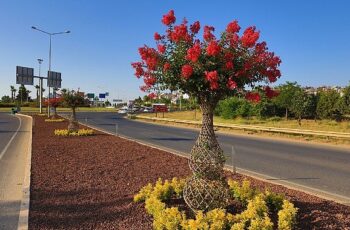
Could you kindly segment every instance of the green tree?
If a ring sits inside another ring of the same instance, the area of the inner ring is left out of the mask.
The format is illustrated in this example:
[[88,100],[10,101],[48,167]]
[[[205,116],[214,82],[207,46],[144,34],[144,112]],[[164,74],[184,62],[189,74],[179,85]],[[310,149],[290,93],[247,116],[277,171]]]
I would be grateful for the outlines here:
[[80,106],[84,105],[84,97],[77,92],[78,91],[63,89],[65,90],[61,90],[62,94],[62,101],[64,106],[71,108],[72,112],[72,114],[69,120],[68,130],[71,131],[77,131],[79,127],[76,118],[76,109],[79,105]]
[[19,88],[18,93],[16,97],[17,101],[21,102],[20,103],[21,106],[22,104],[24,99],[25,101],[28,97],[28,91],[24,85],[21,85]]
[[291,112],[293,97],[294,99],[295,94],[299,92],[301,89],[300,85],[297,84],[297,82],[289,82],[287,81],[286,83],[279,86],[278,88],[279,90],[279,94],[275,99],[276,104],[281,107],[285,109],[285,115],[286,121],[288,118],[288,114],[290,110]]
[[10,103],[11,102],[11,98],[7,95],[3,96],[2,95],[1,102],[4,103]]
[[319,99],[317,104],[317,108],[316,113],[317,111],[317,116],[322,119],[336,119],[337,121],[341,120],[341,115],[342,117],[340,106],[340,95],[337,91],[333,90],[327,90],[329,91],[324,91],[319,93]]
[[349,86],[345,87],[342,93],[342,95],[340,99],[340,104],[339,104],[341,112],[344,114],[350,114],[350,83]]

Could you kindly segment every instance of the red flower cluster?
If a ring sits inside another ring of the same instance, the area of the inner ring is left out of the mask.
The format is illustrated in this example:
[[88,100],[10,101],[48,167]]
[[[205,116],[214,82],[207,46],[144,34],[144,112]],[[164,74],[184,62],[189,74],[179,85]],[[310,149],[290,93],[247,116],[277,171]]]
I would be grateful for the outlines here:
[[199,43],[196,43],[192,46],[194,47],[189,48],[187,51],[186,59],[191,61],[193,62],[197,62],[199,57],[201,53],[201,48]]
[[189,79],[193,73],[193,69],[191,65],[185,64],[186,65],[182,66],[182,75],[185,79]]
[[227,25],[226,32],[229,33],[233,33],[231,34],[239,32],[240,28],[242,28],[238,25],[238,21],[236,20],[235,20],[231,22]]
[[164,64],[163,69],[164,72],[168,71],[170,68],[171,67],[169,63],[168,62]]
[[135,70],[135,75],[138,79],[139,78],[144,74],[144,71],[142,67],[142,63],[140,62],[135,62],[130,64],[132,65],[132,66]]
[[46,99],[45,102],[46,107],[47,106],[49,102],[50,106],[51,106],[55,108],[59,106],[62,101],[62,98],[49,98],[51,99]]
[[255,103],[258,103],[261,99],[261,97],[259,93],[248,92],[246,95],[246,99]]
[[157,94],[153,92],[149,94],[148,93],[148,97],[151,99],[155,99],[157,96]]
[[200,23],[201,22],[197,21],[195,23],[190,26],[190,29],[193,34],[197,34],[199,32],[200,28]]
[[259,39],[259,33],[258,31],[254,31],[256,30],[255,26],[251,26],[253,27],[249,27],[245,30],[241,39],[242,43],[243,46],[247,48],[253,47],[258,39]]
[[218,74],[216,70],[214,71],[205,71],[205,75],[206,79],[210,84],[210,88],[211,90],[215,90],[219,88],[218,79]]
[[217,41],[211,41],[207,47],[206,51],[207,51],[208,56],[216,56],[220,53],[221,49],[222,48],[218,45]]
[[233,78],[229,78],[228,82],[227,83],[227,87],[231,90],[235,89],[237,87],[237,83],[236,82],[231,79]]
[[191,39],[190,35],[188,33],[186,24],[183,23],[179,25],[174,27],[174,32],[173,30],[170,34],[170,37],[172,41],[177,42],[182,41],[180,40],[190,41]]
[[154,38],[156,41],[161,40],[162,37],[161,36],[159,33],[155,32],[154,34]]
[[157,46],[158,50],[161,54],[164,54],[166,50],[166,49],[165,45],[158,44]]
[[144,82],[146,86],[150,88],[151,87],[155,84],[157,79],[153,76],[149,74],[146,74],[144,77]]
[[233,70],[234,66],[232,61],[227,61],[225,64],[225,68],[228,70]]
[[269,86],[266,86],[265,89],[265,94],[268,98],[272,98],[278,96],[279,94],[279,92],[271,89]]
[[167,13],[169,14],[163,15],[162,22],[164,24],[168,26],[169,25],[175,23],[176,19],[176,17],[174,15],[174,10],[171,10]]
[[145,61],[146,64],[149,70],[155,70],[158,60],[157,51],[155,49],[145,46],[140,48],[139,47],[139,52],[143,61]]
[[211,26],[204,26],[204,32],[203,37],[206,42],[207,40],[207,42],[212,40],[216,38],[215,37],[212,32],[215,31],[215,28]]

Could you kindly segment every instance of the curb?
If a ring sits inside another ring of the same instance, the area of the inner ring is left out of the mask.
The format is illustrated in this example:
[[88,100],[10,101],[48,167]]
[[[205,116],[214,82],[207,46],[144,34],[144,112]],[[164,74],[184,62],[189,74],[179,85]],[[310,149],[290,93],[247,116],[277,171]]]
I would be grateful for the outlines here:
[[[249,177],[268,183],[276,185],[283,186],[289,189],[295,190],[301,192],[320,198],[338,203],[343,205],[350,206],[350,198],[340,195],[334,194],[317,189],[302,185],[291,182],[286,181],[263,174],[248,170],[236,167],[236,172]],[[80,122],[78,123],[90,128],[94,129],[103,133],[119,137],[123,139],[135,142],[144,146],[150,147],[159,150],[167,152],[185,158],[189,159],[189,154],[179,151],[157,145],[152,144],[134,139],[121,135],[107,131],[101,129],[92,125],[87,124]],[[224,170],[234,172],[233,166],[225,164]]]
[[17,115],[22,116],[30,118],[31,123],[30,128],[31,126],[31,130],[29,139],[29,143],[26,162],[25,173],[23,184],[22,193],[22,199],[20,209],[17,229],[20,230],[27,230],[28,228],[29,216],[30,196],[30,191],[31,171],[31,166],[32,146],[32,126],[34,125],[32,117],[27,115],[19,114]]

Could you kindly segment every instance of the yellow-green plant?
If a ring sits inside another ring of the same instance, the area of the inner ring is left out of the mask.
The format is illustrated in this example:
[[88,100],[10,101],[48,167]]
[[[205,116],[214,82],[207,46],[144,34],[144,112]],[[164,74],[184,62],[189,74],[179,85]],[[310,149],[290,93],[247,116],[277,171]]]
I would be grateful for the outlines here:
[[281,230],[290,230],[292,229],[294,224],[295,224],[296,218],[297,208],[295,208],[293,204],[287,200],[283,200],[283,203],[282,208],[278,213],[278,229]]
[[76,132],[77,131],[70,131],[67,129],[56,129],[54,132],[55,135],[58,136],[90,136],[94,134],[94,131],[91,129],[80,129]]
[[187,218],[184,211],[180,211],[177,207],[166,207],[164,201],[173,197],[177,197],[181,196],[183,187],[185,183],[184,179],[173,178],[170,182],[167,180],[158,179],[154,185],[148,184],[141,189],[134,197],[135,202],[145,201],[145,208],[148,214],[153,215],[153,228],[157,230],[219,230],[223,229],[238,230],[273,230],[273,224],[269,216],[269,212],[274,211],[278,211],[278,228],[282,230],[290,230],[295,223],[295,218],[297,211],[293,204],[286,200],[282,196],[269,191],[261,192],[250,187],[249,181],[245,180],[241,184],[232,180],[229,181],[232,197],[246,203],[246,209],[241,213],[235,215],[228,213],[223,209],[214,209],[207,212],[197,211],[194,219]]
[[45,119],[45,122],[62,122],[66,119]]

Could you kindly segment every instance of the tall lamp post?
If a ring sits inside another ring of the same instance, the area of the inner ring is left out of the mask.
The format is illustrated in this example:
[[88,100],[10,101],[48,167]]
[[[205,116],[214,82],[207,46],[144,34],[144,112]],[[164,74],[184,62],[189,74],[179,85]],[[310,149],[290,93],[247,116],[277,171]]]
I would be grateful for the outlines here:
[[[31,27],[31,28],[38,31],[43,33],[49,35],[49,71],[51,71],[51,44],[52,36],[55,35],[69,33],[71,32],[69,30],[62,32],[49,33],[49,32],[42,30],[34,26]],[[50,116],[50,103],[48,99],[48,116],[49,118]],[[48,96],[49,94],[48,98],[49,100],[50,98],[50,87],[48,87]]]
[[40,87],[39,92],[39,98],[40,114],[42,114],[42,101],[43,85],[43,78],[41,76],[41,65],[43,61],[43,59],[37,59],[39,64],[39,89]]

